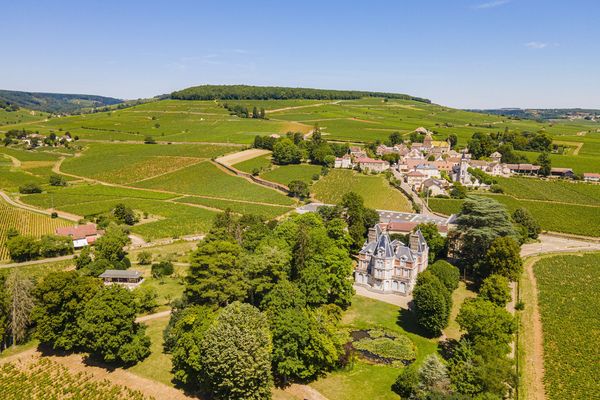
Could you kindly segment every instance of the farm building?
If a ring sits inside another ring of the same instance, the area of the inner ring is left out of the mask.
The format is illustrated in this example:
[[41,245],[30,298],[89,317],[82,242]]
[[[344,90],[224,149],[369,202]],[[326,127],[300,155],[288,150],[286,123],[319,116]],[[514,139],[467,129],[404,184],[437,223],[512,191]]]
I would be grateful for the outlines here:
[[551,177],[569,178],[573,178],[575,174],[571,168],[551,168]]
[[537,175],[539,171],[540,167],[536,165],[528,164],[506,164],[506,167],[512,172],[510,173],[518,174],[533,175]]
[[417,275],[428,267],[428,256],[429,248],[420,230],[410,234],[409,247],[397,240],[391,240],[388,234],[377,225],[369,230],[369,238],[360,251],[358,257],[358,263],[355,270],[355,283],[372,291],[382,293],[392,293],[406,296],[411,294],[416,283]]
[[116,284],[123,286],[129,289],[133,289],[140,285],[144,280],[141,272],[133,270],[107,270],[98,277],[102,278],[105,285],[109,285]]
[[79,225],[72,227],[64,227],[56,229],[56,234],[60,236],[68,236],[72,238],[74,248],[81,248],[93,244],[100,236],[104,234],[104,230],[98,230],[96,224],[87,224],[85,225]]
[[600,182],[600,173],[584,173],[583,176],[584,181],[589,182]]

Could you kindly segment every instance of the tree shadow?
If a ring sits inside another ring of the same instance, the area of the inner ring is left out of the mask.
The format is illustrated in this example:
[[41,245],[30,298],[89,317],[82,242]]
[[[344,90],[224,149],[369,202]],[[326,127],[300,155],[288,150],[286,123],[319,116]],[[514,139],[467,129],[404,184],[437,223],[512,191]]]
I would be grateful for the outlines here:
[[396,323],[399,326],[407,332],[428,338],[432,339],[438,337],[435,335],[433,335],[420,327],[417,322],[415,315],[412,311],[401,308],[398,315]]

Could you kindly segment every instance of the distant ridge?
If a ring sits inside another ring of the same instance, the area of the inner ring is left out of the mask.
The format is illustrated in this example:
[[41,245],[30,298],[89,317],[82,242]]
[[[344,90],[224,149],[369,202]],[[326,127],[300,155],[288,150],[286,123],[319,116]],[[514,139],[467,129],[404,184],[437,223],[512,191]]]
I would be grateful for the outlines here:
[[432,102],[428,99],[412,96],[405,94],[381,92],[346,90],[339,90],[266,86],[236,85],[202,85],[188,88],[171,93],[171,99],[188,100],[267,100],[290,99],[312,99],[323,100],[346,99],[356,99],[364,97],[379,97],[410,100],[427,103]]
[[4,90],[0,90],[0,99],[10,104],[29,109],[40,111],[55,113],[75,113],[87,108],[102,107],[122,103],[123,101],[119,99],[94,95],[29,92]]
[[538,109],[504,108],[497,109],[467,109],[466,111],[505,116],[514,118],[538,120],[565,119],[571,119],[575,118],[593,120],[598,120],[600,117],[600,110],[596,109],[574,108],[558,108]]

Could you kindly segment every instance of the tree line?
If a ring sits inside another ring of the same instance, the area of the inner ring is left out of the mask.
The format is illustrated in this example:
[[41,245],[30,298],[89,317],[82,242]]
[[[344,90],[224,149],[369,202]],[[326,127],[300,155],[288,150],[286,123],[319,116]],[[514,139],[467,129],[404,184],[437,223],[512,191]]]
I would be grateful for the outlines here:
[[271,100],[304,99],[330,100],[337,99],[357,99],[365,97],[380,97],[394,99],[410,100],[427,103],[431,100],[404,94],[381,92],[318,89],[263,86],[235,85],[202,85],[184,89],[171,93],[171,99],[188,100]]

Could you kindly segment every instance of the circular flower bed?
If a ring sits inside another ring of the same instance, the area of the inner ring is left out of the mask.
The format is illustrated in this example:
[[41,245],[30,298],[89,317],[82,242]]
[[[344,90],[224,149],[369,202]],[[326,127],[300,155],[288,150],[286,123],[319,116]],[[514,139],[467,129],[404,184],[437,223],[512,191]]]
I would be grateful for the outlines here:
[[380,329],[372,329],[374,330],[352,332],[353,341],[352,344],[353,348],[360,352],[362,356],[372,361],[387,364],[401,364],[406,365],[415,360],[416,356],[415,345],[407,336]]

